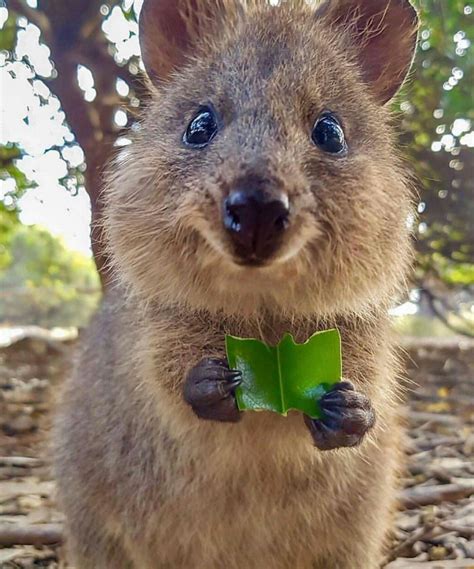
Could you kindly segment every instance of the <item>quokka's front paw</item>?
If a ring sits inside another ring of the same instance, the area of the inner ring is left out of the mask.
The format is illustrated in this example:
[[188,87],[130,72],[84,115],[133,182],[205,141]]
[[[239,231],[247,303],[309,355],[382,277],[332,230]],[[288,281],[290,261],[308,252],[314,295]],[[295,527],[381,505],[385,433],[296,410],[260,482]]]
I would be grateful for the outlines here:
[[321,450],[330,450],[345,447],[352,447],[360,444],[364,436],[373,426],[375,422],[375,413],[369,399],[363,394],[356,391],[351,383],[344,381],[337,384],[321,398],[320,405],[323,415],[321,419],[315,419],[305,416],[305,421],[313,438],[315,446]]
[[241,418],[241,413],[238,409],[235,398],[235,389],[242,382],[241,372],[234,370],[230,370],[225,359],[205,358],[190,370],[186,378],[184,389],[184,399],[190,405],[197,416],[203,419],[226,422],[238,422]]

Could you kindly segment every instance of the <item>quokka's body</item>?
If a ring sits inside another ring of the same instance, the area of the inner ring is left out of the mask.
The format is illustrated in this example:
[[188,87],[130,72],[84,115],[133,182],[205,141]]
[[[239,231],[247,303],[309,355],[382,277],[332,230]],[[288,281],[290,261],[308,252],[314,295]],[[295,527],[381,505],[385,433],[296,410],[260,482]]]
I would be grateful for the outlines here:
[[[409,191],[393,150],[385,105],[400,85],[411,61],[417,26],[416,14],[405,0],[334,1],[315,9],[299,1],[275,7],[260,3],[145,0],[140,24],[142,52],[154,93],[138,136],[115,163],[105,195],[107,202],[106,233],[119,283],[107,293],[103,308],[88,333],[75,376],[67,383],[55,430],[56,464],[60,500],[67,516],[69,550],[77,569],[190,569],[374,569],[381,564],[394,506],[402,436],[398,409],[399,389],[386,311],[404,279],[410,255],[407,217],[410,210]],[[286,331],[302,342],[315,331],[337,326],[343,338],[343,373],[349,383],[327,396],[327,419],[313,422],[292,411],[287,418],[271,413],[238,413],[233,394],[234,381],[223,360],[225,333],[277,343]]]

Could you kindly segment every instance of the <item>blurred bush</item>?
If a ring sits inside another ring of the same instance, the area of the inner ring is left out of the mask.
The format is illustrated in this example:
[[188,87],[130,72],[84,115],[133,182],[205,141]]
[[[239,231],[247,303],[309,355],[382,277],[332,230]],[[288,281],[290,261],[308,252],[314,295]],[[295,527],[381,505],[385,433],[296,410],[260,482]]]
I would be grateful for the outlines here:
[[60,240],[45,230],[34,226],[18,225],[10,237],[8,262],[0,273],[0,321],[13,325],[36,325],[48,328],[56,326],[85,326],[97,307],[101,295],[100,283],[93,260],[79,253],[67,249]]
[[402,143],[420,183],[419,218],[417,241],[417,277],[420,285],[435,286],[435,280],[454,286],[468,286],[474,283],[474,63],[472,43],[474,39],[474,18],[472,5],[463,0],[417,0],[422,23],[418,52],[410,82],[400,98]]

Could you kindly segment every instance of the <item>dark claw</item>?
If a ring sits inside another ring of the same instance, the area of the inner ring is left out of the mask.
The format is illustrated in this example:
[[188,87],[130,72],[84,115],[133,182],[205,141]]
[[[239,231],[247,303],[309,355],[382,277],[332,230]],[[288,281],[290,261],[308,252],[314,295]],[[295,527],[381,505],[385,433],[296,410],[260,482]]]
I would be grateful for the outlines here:
[[186,402],[191,405],[192,409],[200,418],[219,421],[234,422],[240,420],[241,414],[236,405],[234,391],[242,381],[241,371],[229,369],[226,361],[215,358],[205,358],[188,373],[185,383],[183,395]]
[[231,380],[235,382],[236,381],[239,383],[241,383],[242,379],[242,372],[237,370],[232,370],[226,375],[227,379]]
[[241,378],[230,381],[229,383],[225,383],[221,382],[220,387],[225,393],[226,396],[242,383],[242,379]]
[[340,382],[321,398],[320,405],[323,415],[322,419],[311,419],[305,415],[305,421],[313,437],[315,445],[321,450],[330,450],[343,447],[350,447],[359,445],[366,434],[375,423],[375,414],[369,399],[364,394],[357,392],[349,382]]

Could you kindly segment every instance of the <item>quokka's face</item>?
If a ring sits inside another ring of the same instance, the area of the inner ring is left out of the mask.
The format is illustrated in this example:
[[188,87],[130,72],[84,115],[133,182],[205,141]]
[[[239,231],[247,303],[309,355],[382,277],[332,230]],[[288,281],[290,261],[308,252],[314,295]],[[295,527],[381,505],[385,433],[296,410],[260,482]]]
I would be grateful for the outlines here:
[[374,94],[364,78],[356,57],[347,52],[347,39],[339,36],[325,14],[318,18],[307,8],[265,8],[239,18],[218,43],[207,43],[193,61],[160,87],[146,115],[139,138],[129,151],[117,183],[127,182],[113,191],[109,209],[110,234],[119,263],[147,295],[162,294],[200,306],[239,310],[264,304],[276,304],[291,310],[303,305],[328,312],[336,306],[350,310],[377,297],[376,288],[387,291],[384,280],[392,287],[406,257],[408,200],[405,184],[393,156],[383,99],[390,94]]

